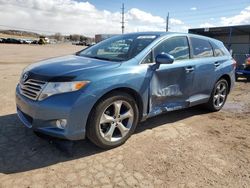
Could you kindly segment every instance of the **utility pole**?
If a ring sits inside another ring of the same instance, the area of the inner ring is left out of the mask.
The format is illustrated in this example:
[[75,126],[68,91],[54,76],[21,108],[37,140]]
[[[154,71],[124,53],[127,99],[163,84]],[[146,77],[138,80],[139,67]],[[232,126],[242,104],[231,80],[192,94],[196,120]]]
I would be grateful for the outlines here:
[[124,12],[125,8],[124,7],[124,2],[122,5],[122,9],[121,7],[122,11],[122,22],[121,20],[122,27],[121,25],[122,30],[122,34],[124,34],[124,28],[125,30],[124,22],[125,24],[124,17]]
[[166,18],[166,32],[168,32],[169,28],[169,11]]

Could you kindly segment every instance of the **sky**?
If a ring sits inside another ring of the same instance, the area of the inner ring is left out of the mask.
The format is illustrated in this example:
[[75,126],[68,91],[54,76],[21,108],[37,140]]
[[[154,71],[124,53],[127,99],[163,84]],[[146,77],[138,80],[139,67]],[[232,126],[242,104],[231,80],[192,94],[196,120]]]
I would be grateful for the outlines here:
[[125,6],[125,33],[143,31],[165,31],[166,24],[165,24],[167,12],[170,15],[169,24],[170,31],[181,32],[188,32],[189,28],[211,27],[222,26],[250,24],[250,0],[229,0],[225,1],[211,0],[191,0],[187,1],[176,0],[172,1],[168,0],[95,0],[7,0],[0,0],[0,29],[15,29],[31,31],[46,34],[53,34],[57,32],[64,34],[81,34],[92,37],[96,34],[117,34],[121,33],[121,7],[123,2]]

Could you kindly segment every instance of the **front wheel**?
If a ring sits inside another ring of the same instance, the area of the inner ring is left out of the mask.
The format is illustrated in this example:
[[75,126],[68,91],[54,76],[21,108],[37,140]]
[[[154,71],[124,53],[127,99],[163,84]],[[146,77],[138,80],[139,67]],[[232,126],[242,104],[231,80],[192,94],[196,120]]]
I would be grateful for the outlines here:
[[119,92],[114,92],[102,99],[94,108],[90,116],[87,127],[87,137],[95,144],[100,147],[105,149],[109,149],[120,145],[124,143],[131,135],[134,131],[138,122],[139,116],[138,108],[134,99],[129,95],[125,93]]
[[226,101],[229,89],[228,86],[228,82],[224,79],[220,79],[215,85],[209,100],[206,106],[207,106],[208,109],[215,112],[221,110],[224,105]]

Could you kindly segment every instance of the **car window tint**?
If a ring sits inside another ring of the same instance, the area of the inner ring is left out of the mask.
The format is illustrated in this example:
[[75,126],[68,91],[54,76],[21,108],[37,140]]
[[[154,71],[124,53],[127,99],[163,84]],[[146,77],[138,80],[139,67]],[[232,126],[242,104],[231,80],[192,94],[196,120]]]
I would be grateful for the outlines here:
[[211,42],[214,52],[214,56],[218,57],[219,56],[224,56],[225,55],[223,51],[223,46],[219,47],[218,45],[213,42]]
[[189,59],[189,48],[188,44],[187,37],[183,36],[184,37],[180,36],[181,37],[173,37],[166,40],[157,46],[154,51],[154,55],[157,56],[158,54],[162,54],[166,53],[171,55],[177,60]]
[[153,58],[152,51],[143,59],[142,64],[153,63]]
[[212,47],[209,42],[209,41],[203,39],[195,38],[192,37],[190,38],[192,47],[193,55],[194,58],[208,57],[212,57],[213,55],[213,51]]

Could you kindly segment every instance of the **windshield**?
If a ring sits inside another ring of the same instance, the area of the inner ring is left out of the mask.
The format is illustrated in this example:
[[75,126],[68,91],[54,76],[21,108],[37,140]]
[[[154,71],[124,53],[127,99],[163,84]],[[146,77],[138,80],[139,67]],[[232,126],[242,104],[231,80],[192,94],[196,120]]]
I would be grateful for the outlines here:
[[157,35],[141,34],[131,34],[127,35],[121,35],[110,38],[84,50],[76,54],[85,57],[87,57],[99,59],[111,61],[126,61],[134,57],[138,54],[144,49],[158,37]]

